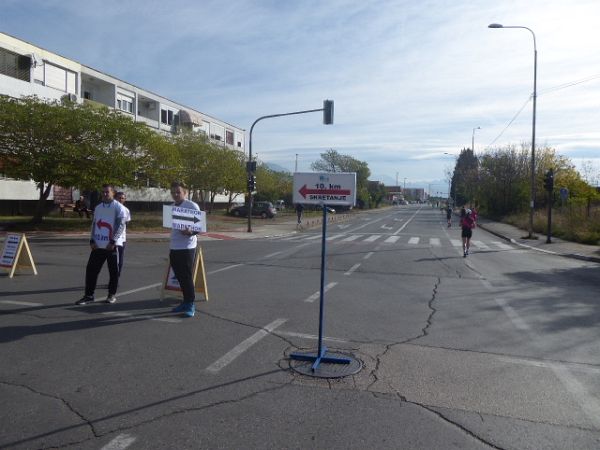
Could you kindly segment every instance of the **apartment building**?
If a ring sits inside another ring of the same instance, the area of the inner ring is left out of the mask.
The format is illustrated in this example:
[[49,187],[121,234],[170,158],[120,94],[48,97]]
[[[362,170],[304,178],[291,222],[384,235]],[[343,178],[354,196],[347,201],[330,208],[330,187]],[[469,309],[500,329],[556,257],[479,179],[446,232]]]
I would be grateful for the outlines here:
[[[212,142],[234,149],[245,151],[245,130],[196,110],[87,66],[9,35],[0,32],[0,95],[7,95],[15,98],[33,95],[49,100],[60,100],[67,96],[71,101],[101,105],[116,109],[136,121],[141,122],[160,133],[173,133],[182,127],[205,133]],[[0,203],[23,202],[37,200],[39,194],[33,181],[12,180],[3,176],[0,169]],[[169,201],[170,197],[167,192],[161,189],[149,188],[132,192],[128,196],[130,201]],[[78,193],[69,189],[67,194],[57,186],[53,195],[62,197],[59,202],[67,201],[65,195],[77,199]]]

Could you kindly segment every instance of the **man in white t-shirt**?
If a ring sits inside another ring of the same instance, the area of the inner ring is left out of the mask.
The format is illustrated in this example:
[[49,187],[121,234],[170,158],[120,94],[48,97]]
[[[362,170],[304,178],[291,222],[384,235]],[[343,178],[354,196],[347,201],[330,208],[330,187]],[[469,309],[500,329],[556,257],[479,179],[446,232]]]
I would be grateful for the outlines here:
[[94,211],[90,240],[91,251],[86,268],[85,293],[83,297],[77,301],[75,305],[83,305],[95,301],[94,296],[98,276],[106,260],[109,271],[109,282],[106,303],[115,303],[119,277],[117,244],[122,235],[125,224],[125,212],[121,204],[114,199],[114,186],[105,183],[102,187],[102,202],[97,205]]
[[[171,233],[169,258],[171,267],[180,285],[183,295],[183,300],[180,305],[174,308],[172,312],[180,312],[189,317],[193,317],[195,313],[195,293],[193,269],[197,244],[197,232],[192,231],[190,227],[183,229],[178,229],[172,228]],[[187,200],[188,188],[181,182],[173,182],[170,189],[172,197],[174,201],[174,205],[182,208],[200,210],[199,206],[194,201]]]
[[120,239],[116,241],[116,245],[118,253],[118,267],[119,277],[121,274],[124,261],[124,253],[126,242],[126,231],[127,223],[131,221],[131,215],[129,209],[125,206],[126,196],[124,192],[120,191],[115,194],[115,198],[122,206],[125,212],[125,217],[124,219],[125,225]]

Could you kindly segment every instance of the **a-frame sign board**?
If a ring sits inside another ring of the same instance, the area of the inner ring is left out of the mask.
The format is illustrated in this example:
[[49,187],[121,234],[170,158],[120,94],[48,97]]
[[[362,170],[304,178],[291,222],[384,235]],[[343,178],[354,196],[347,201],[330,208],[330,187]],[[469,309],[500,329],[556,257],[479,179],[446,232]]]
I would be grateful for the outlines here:
[[7,269],[9,272],[9,278],[12,278],[17,270],[26,269],[31,269],[33,274],[37,275],[37,271],[25,234],[7,234],[0,259],[0,267]]
[[[207,285],[202,250],[198,245],[195,256],[193,271],[194,277],[193,276],[195,291],[198,293],[203,294],[205,301],[208,301]],[[168,291],[175,293],[182,293],[182,290],[178,281],[169,263],[168,262],[164,282],[162,283],[160,299],[162,301],[168,295]]]

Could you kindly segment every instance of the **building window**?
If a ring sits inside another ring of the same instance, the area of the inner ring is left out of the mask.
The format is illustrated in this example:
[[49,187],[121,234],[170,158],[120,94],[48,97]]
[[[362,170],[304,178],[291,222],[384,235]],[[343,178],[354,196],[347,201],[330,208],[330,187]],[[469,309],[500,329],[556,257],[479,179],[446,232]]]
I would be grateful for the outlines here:
[[161,123],[168,125],[173,125],[174,119],[174,115],[173,111],[164,109],[161,109]]
[[226,143],[229,145],[233,145],[234,143],[234,135],[232,131],[226,130]]
[[117,94],[117,108],[122,111],[133,114],[133,108],[134,100],[132,97],[121,94]]
[[31,58],[11,52],[5,49],[0,48],[0,73],[5,75],[25,81],[30,81]]

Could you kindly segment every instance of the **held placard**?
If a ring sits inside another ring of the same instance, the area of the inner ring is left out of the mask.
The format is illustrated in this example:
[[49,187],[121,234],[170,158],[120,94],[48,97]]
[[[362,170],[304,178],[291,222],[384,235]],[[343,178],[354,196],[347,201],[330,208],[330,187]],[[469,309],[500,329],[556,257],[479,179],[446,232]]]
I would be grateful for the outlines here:
[[9,278],[13,277],[17,269],[22,269],[27,268],[31,269],[34,274],[37,275],[37,271],[25,234],[8,234],[5,240],[2,254],[0,257],[0,266],[9,270]]

